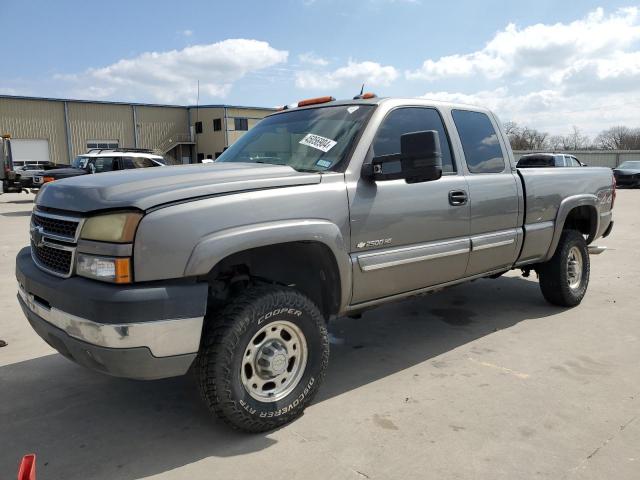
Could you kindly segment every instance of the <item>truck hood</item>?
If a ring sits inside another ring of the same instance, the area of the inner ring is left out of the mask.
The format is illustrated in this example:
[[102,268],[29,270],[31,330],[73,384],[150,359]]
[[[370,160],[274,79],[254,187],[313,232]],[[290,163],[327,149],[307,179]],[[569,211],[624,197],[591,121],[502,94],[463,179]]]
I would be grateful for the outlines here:
[[614,173],[620,175],[633,175],[638,174],[640,173],[640,169],[613,169]]
[[290,167],[265,164],[245,163],[210,163],[204,164],[139,169],[78,176],[45,184],[37,197],[36,204],[40,206],[70,211],[83,212],[119,208],[136,208],[144,210],[163,204],[177,202],[194,198],[218,195],[233,192],[321,183],[321,174],[299,172]]

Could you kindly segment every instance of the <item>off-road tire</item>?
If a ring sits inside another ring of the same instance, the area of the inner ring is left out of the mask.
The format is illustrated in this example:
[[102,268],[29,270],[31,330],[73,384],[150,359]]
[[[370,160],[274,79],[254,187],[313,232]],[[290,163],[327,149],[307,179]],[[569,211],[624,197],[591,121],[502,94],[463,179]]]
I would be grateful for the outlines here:
[[[313,399],[323,380],[329,359],[329,344],[326,323],[317,306],[306,296],[292,288],[268,285],[248,288],[210,318],[206,318],[200,349],[195,364],[195,371],[201,395],[210,411],[233,428],[254,433],[272,430],[299,417]],[[307,346],[307,360],[302,376],[294,389],[285,397],[274,402],[259,401],[251,396],[243,384],[241,370],[245,353],[254,335],[267,325],[275,324],[279,321],[291,322],[303,332]]]
[[[540,288],[545,299],[551,304],[566,307],[574,307],[581,303],[588,286],[590,270],[589,254],[586,242],[582,234],[574,230],[565,230],[562,234],[553,257],[538,268]],[[568,265],[570,252],[575,246],[582,255],[581,278],[579,285],[575,288],[569,287],[568,274]]]

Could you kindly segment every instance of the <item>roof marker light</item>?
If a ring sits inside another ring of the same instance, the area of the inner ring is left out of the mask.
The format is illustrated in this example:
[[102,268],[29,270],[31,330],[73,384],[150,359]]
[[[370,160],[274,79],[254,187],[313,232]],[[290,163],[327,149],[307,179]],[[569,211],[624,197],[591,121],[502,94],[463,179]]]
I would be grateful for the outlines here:
[[300,107],[319,104],[326,103],[333,101],[335,101],[335,98],[331,96],[322,96],[324,97],[319,97],[302,100],[298,102],[297,106]]
[[370,99],[375,98],[378,96],[374,93],[370,92],[367,92],[353,97],[354,100],[361,99]]

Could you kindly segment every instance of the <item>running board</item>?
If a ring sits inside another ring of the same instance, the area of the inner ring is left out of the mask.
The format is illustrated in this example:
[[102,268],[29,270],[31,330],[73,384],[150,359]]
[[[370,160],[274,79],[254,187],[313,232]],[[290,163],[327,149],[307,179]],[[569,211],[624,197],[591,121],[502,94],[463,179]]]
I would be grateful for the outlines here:
[[590,255],[597,255],[603,253],[608,248],[605,246],[599,246],[591,245],[589,246],[588,247],[588,251]]

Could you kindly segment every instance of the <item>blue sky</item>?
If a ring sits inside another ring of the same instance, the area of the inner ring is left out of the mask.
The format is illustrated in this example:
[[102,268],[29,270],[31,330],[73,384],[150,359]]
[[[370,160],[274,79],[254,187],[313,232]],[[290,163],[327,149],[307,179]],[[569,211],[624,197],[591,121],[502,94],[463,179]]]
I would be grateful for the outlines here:
[[496,110],[503,120],[514,120],[556,133],[565,133],[574,123],[589,135],[616,123],[640,126],[640,12],[634,2],[564,2],[541,0],[534,2],[391,0],[309,0],[206,2],[131,1],[123,2],[0,0],[3,53],[0,81],[0,93],[22,95],[182,104],[195,102],[197,79],[201,83],[200,102],[273,106],[327,93],[339,98],[354,96],[364,80],[368,89],[384,96],[417,96],[484,104]]

